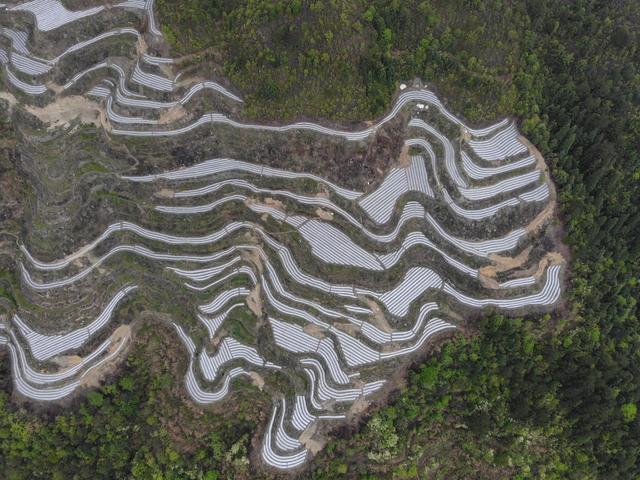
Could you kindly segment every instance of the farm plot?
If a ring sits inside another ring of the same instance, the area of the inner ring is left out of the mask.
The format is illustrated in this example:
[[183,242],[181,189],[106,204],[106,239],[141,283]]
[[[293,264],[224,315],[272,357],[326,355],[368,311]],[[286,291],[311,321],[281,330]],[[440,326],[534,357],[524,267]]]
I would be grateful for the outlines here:
[[[264,379],[290,382],[291,390],[273,396],[273,409],[262,442],[262,460],[271,467],[289,469],[301,466],[312,455],[300,438],[317,422],[340,422],[352,416],[354,402],[373,398],[385,388],[398,360],[410,356],[438,337],[462,327],[460,321],[490,307],[508,312],[553,308],[561,298],[563,261],[549,250],[544,228],[555,194],[549,177],[508,118],[485,128],[473,128],[458,118],[428,89],[408,89],[399,94],[389,114],[364,128],[345,129],[308,122],[279,125],[252,124],[233,114],[242,106],[241,96],[213,81],[181,79],[177,61],[153,52],[161,37],[153,17],[153,1],[133,1],[70,12],[57,0],[37,0],[2,7],[0,58],[6,86],[23,102],[49,103],[72,93],[99,103],[105,132],[116,142],[156,142],[171,136],[176,144],[189,141],[189,134],[220,129],[335,138],[337,142],[368,144],[391,122],[402,122],[405,149],[383,178],[359,192],[326,177],[321,166],[314,171],[278,168],[258,158],[201,158],[181,169],[164,169],[138,164],[137,173],[119,172],[113,185],[136,196],[137,217],[113,209],[102,233],[60,258],[43,259],[24,241],[20,258],[22,288],[35,305],[45,306],[51,297],[63,302],[83,292],[90,304],[69,301],[62,315],[82,327],[51,331],[37,321],[37,313],[21,305],[0,328],[0,344],[9,350],[16,391],[36,401],[60,401],[79,389],[89,372],[122,356],[125,340],[111,335],[124,320],[120,312],[145,299],[162,298],[169,314],[178,311],[172,323],[188,358],[184,387],[195,403],[223,402],[240,378],[250,382],[255,371]],[[148,20],[146,33],[127,25],[78,42],[49,59],[35,56],[30,34],[10,23],[13,14],[30,14],[41,39],[48,33],[107,15],[115,9],[128,9]],[[83,65],[59,87],[54,81],[59,64],[115,36],[142,44],[135,58],[109,57],[96,64]],[[205,93],[214,95],[227,111],[204,111],[197,99]],[[504,217],[519,219],[506,229],[496,227]],[[74,365],[59,367],[68,354],[78,355]],[[524,250],[536,252],[520,262],[503,260],[521,257]],[[187,114],[171,117],[167,112],[180,106]]]

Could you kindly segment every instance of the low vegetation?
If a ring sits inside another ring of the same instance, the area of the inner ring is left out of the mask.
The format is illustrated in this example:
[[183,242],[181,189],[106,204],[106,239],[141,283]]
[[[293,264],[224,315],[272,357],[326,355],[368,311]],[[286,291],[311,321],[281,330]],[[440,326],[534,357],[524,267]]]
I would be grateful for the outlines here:
[[[637,300],[640,296],[640,198],[640,81],[638,45],[638,9],[635,2],[553,1],[358,1],[302,2],[181,0],[158,0],[160,21],[176,52],[188,54],[194,69],[215,70],[240,90],[248,102],[244,115],[265,119],[287,119],[311,116],[346,122],[367,120],[385,111],[399,82],[419,77],[431,84],[470,120],[512,114],[549,161],[559,189],[567,241],[572,248],[570,297],[565,309],[553,316],[518,320],[492,316],[478,322],[477,331],[445,345],[410,374],[406,388],[396,394],[388,406],[376,410],[361,427],[329,445],[305,475],[316,478],[634,478],[640,474],[639,363],[640,339]],[[181,431],[172,431],[165,423],[188,405],[164,378],[182,373],[150,363],[159,356],[140,347],[133,353],[122,376],[80,402],[82,407],[54,416],[12,407],[5,394],[0,403],[0,470],[9,478],[86,478],[90,476],[148,478],[239,478],[250,475],[247,459],[256,426],[264,422],[255,406],[247,400],[229,401],[230,417],[208,414],[185,422]],[[2,161],[13,165],[11,148],[3,144]],[[9,281],[1,281],[0,295],[11,300]],[[3,382],[9,383],[8,362],[4,361]],[[100,172],[98,164],[83,172]]]

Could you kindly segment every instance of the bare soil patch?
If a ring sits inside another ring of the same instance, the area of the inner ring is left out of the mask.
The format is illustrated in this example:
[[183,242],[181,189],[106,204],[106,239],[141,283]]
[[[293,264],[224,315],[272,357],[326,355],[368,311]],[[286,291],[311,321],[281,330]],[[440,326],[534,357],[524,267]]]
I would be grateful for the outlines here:
[[[243,250],[241,253],[241,257],[242,259],[251,263],[255,265],[261,276],[264,272],[264,267],[262,263],[262,260],[259,254],[256,250],[250,249],[252,250]],[[251,236],[250,238],[254,239],[256,237]]]
[[396,166],[399,168],[407,168],[411,166],[411,158],[409,154],[410,145],[405,144],[402,148],[399,155]]
[[262,318],[263,314],[263,308],[261,294],[261,285],[258,283],[252,290],[245,300],[249,308],[252,312],[258,318]]
[[10,106],[15,106],[18,102],[15,96],[13,95],[9,92],[0,92],[0,99],[4,99],[8,102]]
[[370,309],[372,310],[373,314],[369,318],[374,321],[374,324],[383,331],[387,333],[391,333],[394,331],[388,322],[383,312],[375,301],[366,297],[362,297],[361,300],[365,302]]
[[314,422],[306,429],[301,434],[299,439],[302,444],[314,455],[321,451],[326,443],[326,438],[312,438],[316,432],[317,428],[317,422]]
[[53,358],[51,362],[63,368],[64,369],[72,367],[78,364],[82,361],[82,357],[75,355],[61,355]]
[[532,222],[529,223],[525,228],[526,232],[530,234],[535,232],[544,226],[548,220],[552,217],[555,210],[556,203],[553,201],[547,205],[544,210],[537,215]]
[[310,335],[320,339],[325,338],[324,330],[319,326],[314,324],[308,323],[310,324],[306,324],[303,328],[304,332]]
[[264,389],[265,381],[263,377],[258,373],[254,371],[249,372],[249,374],[252,381],[259,389],[261,391]]
[[493,265],[486,266],[479,269],[480,276],[490,279],[495,279],[497,273],[499,273],[519,268],[526,262],[533,247],[529,246],[516,256],[514,257],[502,256],[495,254],[491,254],[487,257],[493,262]]
[[154,195],[155,196],[159,198],[174,198],[175,194],[173,190],[165,188],[155,192]]
[[182,105],[178,104],[168,109],[161,114],[158,122],[163,125],[175,122],[187,117],[188,113],[186,109]]
[[328,221],[332,221],[334,218],[334,213],[325,209],[318,207],[315,212],[318,217],[324,220]]
[[87,371],[83,376],[81,380],[81,385],[87,387],[97,387],[103,379],[115,371],[121,360],[126,354],[126,352],[131,344],[131,337],[132,331],[130,325],[120,325],[113,333],[110,337],[112,344],[107,353],[109,356],[118,350],[118,355]]
[[68,96],[60,98],[44,107],[26,106],[26,110],[44,123],[49,125],[48,129],[52,129],[60,127],[68,127],[73,120],[78,119],[84,123],[91,124],[108,129],[108,123],[103,113],[99,104],[84,97],[80,96]]

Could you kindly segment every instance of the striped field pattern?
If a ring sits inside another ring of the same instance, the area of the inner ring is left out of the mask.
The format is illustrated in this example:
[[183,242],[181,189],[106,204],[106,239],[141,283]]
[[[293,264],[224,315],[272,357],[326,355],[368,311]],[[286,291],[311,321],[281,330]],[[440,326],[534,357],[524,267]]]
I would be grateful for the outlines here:
[[[147,146],[188,144],[195,135],[207,137],[212,131],[257,132],[267,137],[300,136],[305,143],[321,140],[365,150],[382,130],[399,125],[405,150],[360,184],[322,166],[303,171],[292,158],[286,168],[258,154],[248,158],[198,155],[180,168],[160,168],[146,160],[108,177],[114,186],[130,194],[137,209],[100,211],[98,234],[85,241],[74,236],[56,259],[23,238],[17,260],[22,289],[39,309],[20,307],[0,323],[0,345],[8,350],[16,393],[38,401],[61,401],[84,387],[88,373],[122,360],[127,342],[116,330],[149,306],[149,299],[163,298],[156,307],[185,354],[184,388],[196,404],[222,401],[240,385],[290,382],[288,389],[275,395],[260,449],[263,463],[277,469],[300,468],[312,455],[300,438],[319,422],[339,423],[352,415],[355,402],[366,402],[385,389],[398,359],[422,351],[429,343],[456,332],[459,319],[487,308],[513,314],[554,308],[562,296],[563,263],[550,248],[546,212],[552,212],[556,193],[538,154],[509,119],[475,129],[453,114],[431,90],[417,88],[400,91],[386,116],[353,130],[310,122],[277,125],[248,122],[239,114],[243,98],[215,81],[182,79],[179,59],[168,58],[150,47],[130,58],[104,56],[71,72],[57,88],[52,82],[61,60],[114,40],[153,43],[161,33],[153,12],[153,0],[132,0],[71,11],[58,0],[34,0],[0,8],[2,15],[27,14],[40,36],[100,21],[115,7],[141,17],[149,27],[142,33],[129,24],[83,39],[47,59],[39,58],[28,34],[10,25],[0,25],[0,63],[9,94],[41,105],[67,95],[85,96],[99,109],[108,139]],[[78,360],[70,368],[57,367],[69,354]],[[198,110],[202,104],[226,106],[219,111]],[[213,95],[218,102],[199,102],[201,95]],[[185,114],[175,121],[166,113],[178,111]]]

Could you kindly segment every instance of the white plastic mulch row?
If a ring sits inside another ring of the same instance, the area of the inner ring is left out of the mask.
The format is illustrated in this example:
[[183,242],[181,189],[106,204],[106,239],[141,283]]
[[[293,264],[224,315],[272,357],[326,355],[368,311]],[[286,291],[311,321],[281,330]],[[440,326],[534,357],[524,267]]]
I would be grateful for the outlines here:
[[250,290],[244,287],[238,287],[233,289],[223,291],[208,303],[199,307],[200,311],[205,314],[212,314],[217,312],[227,303],[232,299],[240,297],[245,297],[250,294]]
[[[106,10],[106,6],[99,6],[86,9],[73,11],[69,10],[58,0],[34,0],[23,3],[10,7],[8,11],[23,11],[28,12],[34,15],[38,30],[45,32],[54,30],[60,27],[83,18],[90,17]],[[157,28],[153,11],[153,0],[139,1],[141,0],[127,0],[121,3],[113,5],[113,7],[137,9],[143,9],[148,12],[150,29],[155,35],[161,35],[161,33]]]
[[172,81],[159,75],[143,71],[139,63],[136,63],[131,78],[132,81],[138,84],[154,90],[166,92],[172,92],[174,89],[174,85]]
[[236,256],[222,264],[216,265],[201,269],[193,270],[182,269],[173,267],[167,267],[167,269],[182,277],[195,281],[206,281],[218,275],[229,267],[234,265],[241,260],[241,256]]
[[6,68],[7,77],[10,83],[24,93],[30,95],[40,95],[44,94],[47,90],[47,86],[40,84],[36,84],[36,85],[25,82],[17,77],[15,75],[12,71]]
[[141,124],[154,125],[159,122],[156,120],[146,119],[142,117],[128,117],[121,115],[117,113],[113,110],[113,99],[110,95],[107,100],[107,116],[109,120],[116,123],[127,124]]
[[99,316],[87,326],[73,331],[66,334],[50,335],[42,334],[30,328],[18,315],[14,315],[13,320],[22,335],[25,339],[34,358],[43,361],[63,352],[83,346],[89,339],[93,335],[105,326],[109,321],[113,313],[118,305],[129,293],[137,288],[135,285],[129,285],[118,291],[105,307]]
[[[150,182],[161,179],[175,181],[182,180],[195,179],[207,176],[233,171],[239,171],[268,177],[296,179],[309,179],[323,184],[335,191],[339,195],[350,200],[354,200],[362,195],[361,193],[342,188],[324,179],[313,174],[299,172],[292,172],[263,165],[237,160],[224,158],[205,161],[190,167],[163,173],[139,176],[122,176],[123,179],[136,182]],[[209,193],[209,188],[215,188],[210,186],[197,190],[193,190],[183,196],[193,196],[197,194]]]
[[302,431],[315,421],[316,417],[310,413],[306,403],[304,395],[296,395],[293,414],[291,418],[291,423],[297,430]]
[[[548,199],[549,189],[547,182],[542,185],[522,194],[517,197],[504,200],[496,204],[485,207],[473,209],[462,207],[455,202],[447,190],[441,183],[437,174],[436,160],[436,156],[431,146],[425,139],[417,138],[413,138],[404,142],[410,146],[418,146],[425,150],[431,161],[432,167],[435,174],[435,179],[437,186],[445,201],[455,214],[460,216],[468,220],[479,221],[494,215],[504,208],[517,205],[521,202],[538,202]],[[517,161],[508,164],[503,167],[508,167],[512,165],[516,165],[521,161]],[[462,151],[463,156],[467,155]],[[499,169],[502,167],[495,167]],[[471,194],[473,196],[473,189]]]
[[301,326],[278,320],[270,317],[269,320],[273,332],[275,344],[293,353],[315,353],[322,357],[326,364],[333,380],[337,383],[342,384],[346,384],[350,383],[349,378],[340,365],[333,341],[327,337],[319,339],[304,332]]
[[[140,39],[140,32],[130,27],[118,28],[105,32],[86,40],[76,43],[54,58],[50,59],[42,59],[31,54],[27,46],[28,37],[26,33],[4,27],[0,30],[1,34],[11,39],[14,52],[5,55],[8,60],[2,63],[9,63],[9,59],[15,69],[28,75],[35,76],[46,74],[64,57],[110,37],[121,35],[132,35]],[[213,90],[235,101],[242,102],[240,98],[216,82],[210,81],[204,81],[193,85],[190,89],[180,100],[164,102],[147,99],[141,99],[142,96],[129,91],[124,84],[126,76],[122,70],[121,89],[116,91],[116,101],[123,105],[144,108],[170,108],[179,104],[185,104],[197,93],[204,90]],[[156,74],[144,72],[137,62],[133,71],[131,80],[135,82],[156,90],[170,93],[174,88],[173,82]],[[171,63],[172,59],[151,56],[143,53],[143,60],[150,65],[159,65]],[[41,88],[28,88],[29,83],[11,80],[13,84],[26,93],[36,95],[43,93]],[[64,87],[69,88],[87,73],[96,70],[96,66],[75,75]],[[134,1],[117,5],[118,7],[144,8],[144,1],[139,1],[136,7]],[[147,122],[120,122],[130,124],[150,124]],[[104,62],[98,66],[106,66],[108,62]]]
[[213,316],[206,316],[199,314],[198,318],[206,327],[208,332],[209,338],[213,338],[220,327],[224,322],[231,312],[237,308],[244,306],[244,303],[235,303],[228,308],[223,312]]
[[11,63],[15,69],[25,74],[35,76],[44,74],[50,71],[52,67],[52,65],[47,64],[16,52],[11,52]]
[[[317,387],[315,395],[322,402],[332,401],[337,402],[352,402],[361,397],[369,395],[382,387],[387,382],[382,380],[369,383],[360,388],[337,389],[330,386],[327,382],[324,369],[321,363],[314,359],[310,358],[300,360],[300,363],[305,366],[304,370],[310,378],[312,385],[317,383]],[[314,376],[317,371],[318,377]]]
[[258,280],[256,275],[251,267],[247,265],[244,265],[233,269],[227,274],[207,284],[203,285],[195,285],[187,282],[186,281],[184,285],[188,288],[195,291],[205,291],[217,286],[226,281],[236,276],[246,275],[251,281],[252,285],[256,285]]
[[536,281],[534,276],[524,277],[510,280],[499,284],[500,288],[511,288],[527,286],[535,284]]
[[[347,235],[336,227],[328,223],[315,219],[306,220],[304,216],[306,221],[297,228],[299,232],[311,247],[312,254],[323,262],[348,266],[353,266],[369,270],[379,271],[384,270],[384,267],[376,257],[376,256],[358,245]],[[286,221],[289,223],[290,216]]]
[[222,381],[222,386],[214,391],[208,391],[201,388],[195,375],[194,370],[194,359],[196,348],[193,341],[179,325],[173,324],[176,331],[186,347],[189,354],[190,360],[185,379],[185,383],[186,389],[190,396],[197,402],[203,404],[207,404],[219,401],[225,397],[229,392],[231,381],[235,378],[245,375],[249,376],[249,373],[240,367],[236,367],[227,372]]
[[28,361],[24,350],[13,332],[11,330],[9,334],[12,342],[16,348],[20,362],[19,365],[22,370],[24,378],[29,382],[39,385],[43,385],[50,384],[62,381],[74,376],[88,365],[92,363],[94,359],[100,357],[112,344],[111,340],[106,340],[92,352],[86,356],[78,363],[68,368],[59,371],[55,373],[44,373],[32,368]]
[[413,156],[411,159],[411,165],[406,168],[392,168],[380,186],[374,191],[360,199],[358,203],[367,213],[373,220],[380,224],[388,222],[391,217],[396,203],[399,197],[408,192],[413,191],[421,192],[430,197],[434,196],[428,181],[427,171],[424,165],[424,159],[420,156]]
[[124,341],[120,342],[115,349],[111,348],[111,352],[106,352],[112,345],[111,340],[106,341],[78,363],[73,366],[54,373],[43,373],[33,368],[28,362],[25,352],[13,332],[9,330],[8,337],[4,334],[0,335],[0,345],[5,345],[9,350],[11,358],[14,383],[16,389],[21,395],[37,401],[54,401],[62,399],[74,392],[81,384],[81,380],[92,370],[116,357],[125,345]]
[[[305,463],[308,452],[305,448],[301,447],[297,449],[290,449],[285,451],[294,453],[280,453],[274,450],[272,442],[274,436],[273,431],[276,415],[279,409],[275,405],[270,421],[263,440],[262,451],[262,460],[268,465],[280,469],[290,469],[298,467]],[[280,407],[281,413],[281,419],[285,416],[284,405]],[[279,429],[282,424],[282,420],[276,427],[276,437],[277,437]]]
[[528,151],[527,147],[518,139],[518,131],[513,123],[507,128],[500,131],[488,139],[478,140],[471,139],[468,143],[476,154],[483,159],[490,161],[502,160],[508,157],[524,153]]
[[9,11],[24,11],[29,12],[35,16],[36,23],[38,30],[45,32],[50,31],[77,20],[83,18],[94,15],[104,10],[105,6],[100,6],[78,11],[71,11],[65,8],[59,0],[32,0],[32,1],[20,4],[9,8]]
[[[433,93],[427,90],[417,90],[402,93],[399,97],[389,113],[375,125],[364,130],[352,132],[330,128],[308,122],[300,122],[287,125],[277,126],[241,123],[231,119],[224,115],[215,113],[209,113],[202,116],[196,121],[184,127],[170,130],[134,130],[114,129],[111,133],[123,135],[149,137],[158,136],[170,136],[181,135],[208,123],[219,123],[229,125],[236,128],[280,132],[286,132],[300,130],[306,130],[325,135],[342,137],[351,141],[362,141],[374,133],[382,126],[390,121],[408,104],[418,102],[426,102],[434,105],[443,111],[447,111]],[[507,121],[503,121],[498,124],[481,130],[473,130],[465,126],[470,133],[480,136],[492,132],[505,125]],[[464,125],[461,121],[448,112],[448,117],[460,125]],[[450,164],[449,167],[455,168],[455,164]]]
[[504,208],[511,206],[516,206],[521,202],[516,198],[509,198],[491,206],[477,209],[467,209],[456,204],[446,189],[442,189],[442,193],[443,197],[448,206],[458,215],[466,219],[471,220],[479,221],[492,216]]
[[[266,434],[262,452],[266,463],[278,468],[291,468],[301,465],[306,459],[306,452],[299,440],[289,435],[285,429],[286,401],[282,398],[279,419],[274,435],[273,429],[275,421],[276,407]],[[196,347],[193,341],[180,326],[174,324],[175,329],[185,345],[189,354],[190,360],[185,380],[187,391],[194,400],[200,403],[210,403],[221,400],[228,394],[231,382],[234,378],[250,373],[238,367],[228,371],[221,380],[222,385],[218,389],[211,392],[203,389],[199,384],[194,374],[194,362]],[[281,368],[273,364],[264,361],[253,348],[245,346],[230,338],[225,338],[215,357],[208,357],[203,351],[200,356],[200,361],[205,378],[212,381],[217,377],[217,370],[222,364],[237,358],[241,358],[257,366],[265,366],[269,368]],[[330,418],[326,416],[313,416],[308,410],[303,399],[296,399],[294,413],[292,417],[292,425],[299,430],[301,425],[305,428],[318,418]],[[290,455],[280,452],[286,452],[300,449],[298,453]],[[278,452],[272,447],[274,442]]]
[[255,348],[243,344],[231,337],[225,337],[219,345],[216,354],[211,356],[207,354],[204,350],[200,353],[199,360],[200,366],[205,378],[209,381],[215,381],[218,375],[219,368],[226,363],[235,360],[242,360],[259,367],[263,367],[280,369],[281,368],[265,360],[260,356]]
[[142,58],[145,63],[156,66],[170,64],[171,64],[175,61],[172,58],[160,57],[150,55],[146,53],[143,53]]
[[48,387],[34,386],[27,382],[23,376],[15,346],[9,341],[7,337],[0,335],[0,345],[5,345],[9,350],[11,357],[13,381],[17,391],[24,396],[35,400],[44,401],[52,401],[59,400],[73,393],[81,383],[77,380],[62,386],[52,387]]
[[348,334],[338,329],[333,326],[329,329],[337,338],[348,366],[352,368],[367,364],[370,364],[393,358],[410,354],[421,348],[429,337],[442,330],[455,328],[454,326],[443,321],[436,317],[428,322],[421,337],[413,345],[393,350],[380,351],[372,348]]
[[462,164],[465,172],[468,176],[476,180],[480,180],[492,177],[493,176],[502,174],[536,164],[535,156],[531,155],[523,159],[500,166],[492,167],[482,167],[473,162],[466,152],[461,151]]
[[466,182],[462,177],[457,167],[455,151],[450,140],[439,132],[433,127],[422,120],[415,118],[407,124],[411,127],[419,128],[434,136],[442,145],[444,149],[444,153],[445,167],[449,175],[458,188],[465,188],[468,186]]
[[[198,189],[174,192],[174,198],[186,198],[202,196],[212,193],[227,187],[241,188],[249,190],[255,193],[268,194],[274,196],[282,196],[292,199],[301,204],[317,206],[332,210],[340,215],[356,226],[361,227],[361,223],[349,213],[337,205],[327,198],[315,196],[302,195],[286,190],[277,190],[258,187],[246,180],[240,179],[227,179]],[[155,207],[156,211],[161,211],[165,213],[180,214],[201,213],[211,211],[221,204],[217,201],[202,205],[180,207],[178,206],[168,206],[164,205]],[[241,201],[245,200],[246,196],[240,196],[236,195],[232,195],[234,199]]]
[[[299,283],[316,288],[325,292],[353,298],[355,295],[353,287],[344,287],[332,285],[303,273],[295,263],[288,249],[276,242],[260,230],[256,230],[278,253],[288,274]],[[100,237],[106,238],[109,234],[122,229],[128,229],[145,237],[176,244],[186,243],[201,244],[202,237],[188,238],[176,237],[163,235],[159,236],[149,231],[125,222],[114,224]],[[477,249],[478,254],[487,254],[494,251],[507,248],[513,248],[523,233],[515,230],[508,236],[498,242],[480,243],[471,243],[471,247]],[[205,237],[212,241],[222,238],[228,230],[235,230],[238,226],[231,226]],[[450,236],[449,241],[460,243],[461,248],[470,248],[469,244],[462,243],[459,239]],[[220,308],[224,303],[216,302],[215,304],[204,308]],[[30,285],[34,285],[26,273],[25,279]],[[86,253],[91,249],[83,248],[81,252]],[[94,247],[97,242],[93,242],[90,246]],[[242,294],[248,294],[248,291],[243,291]],[[41,284],[35,286],[41,289]],[[77,275],[84,275],[86,271]],[[127,250],[132,249],[128,246]]]
[[282,413],[280,417],[279,425],[276,434],[275,443],[278,448],[284,451],[298,449],[302,447],[302,443],[297,439],[294,438],[287,434],[284,423],[286,412],[286,399],[283,397],[281,401],[281,407]]
[[470,200],[476,201],[488,199],[501,194],[507,193],[538,181],[541,177],[541,172],[537,170],[520,175],[505,179],[494,184],[481,187],[467,188],[460,188],[459,190],[464,197]]
[[25,55],[30,56],[30,52],[27,46],[28,36],[26,32],[18,31],[5,27],[0,27],[0,34],[10,39],[12,43],[12,47],[14,51],[18,52]]
[[542,290],[537,293],[509,299],[476,299],[468,296],[460,292],[448,283],[444,284],[443,291],[452,296],[461,303],[467,306],[478,308],[489,306],[493,306],[505,309],[515,309],[524,307],[550,305],[555,303],[559,298],[561,290],[560,281],[560,265],[552,265],[547,270],[546,281]]

